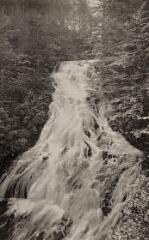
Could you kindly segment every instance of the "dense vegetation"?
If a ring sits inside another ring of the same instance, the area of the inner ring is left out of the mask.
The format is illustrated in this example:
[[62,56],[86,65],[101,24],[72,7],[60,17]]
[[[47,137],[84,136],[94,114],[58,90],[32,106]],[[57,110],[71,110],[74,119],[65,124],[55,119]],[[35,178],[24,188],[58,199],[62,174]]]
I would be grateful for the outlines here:
[[105,16],[103,27],[103,69],[102,73],[104,81],[104,88],[107,96],[112,104],[114,112],[110,122],[113,129],[122,133],[131,144],[143,151],[148,151],[149,144],[148,125],[148,117],[149,109],[147,104],[149,99],[148,88],[148,62],[149,58],[148,51],[148,33],[149,1],[126,1],[118,1],[105,1]]
[[[130,191],[130,199],[121,213],[118,223],[106,239],[108,240],[129,239],[133,240],[138,239],[148,239],[148,230],[145,225],[149,222],[148,208],[146,199],[149,197],[149,189],[147,184],[149,173],[149,160],[148,156],[149,142],[149,89],[148,91],[149,83],[148,77],[149,71],[148,65],[149,59],[148,49],[149,29],[149,1],[139,0],[138,1],[132,0],[119,1],[117,0],[106,0],[103,4],[103,11],[101,40],[102,52],[99,56],[101,63],[98,70],[100,74],[104,93],[111,107],[108,116],[108,121],[113,130],[121,133],[128,141],[132,145],[143,153],[142,159],[136,159],[132,165],[137,173],[135,178],[135,172],[131,175],[135,180],[134,184],[132,182],[128,185],[134,185],[134,189]],[[118,168],[121,168],[121,162],[115,170],[107,166],[104,172],[105,177],[103,199],[103,209],[106,215],[111,211],[112,195],[116,185],[121,181],[122,172],[119,176]],[[132,162],[132,156],[126,156],[127,167],[129,161]],[[110,158],[107,153],[106,159],[110,164],[111,156]],[[127,200],[127,193],[126,195],[123,201]],[[132,178],[129,176],[128,181]],[[118,191],[121,192],[122,188]]]
[[48,109],[49,103],[52,99],[51,94],[53,90],[52,85],[52,80],[48,77],[57,63],[62,60],[67,60],[84,59],[92,51],[91,46],[85,41],[90,33],[93,20],[86,1],[50,0],[4,0],[0,2],[0,172],[6,168],[14,158],[34,144],[40,133],[40,132],[48,117]]
[[108,116],[110,124],[113,130],[119,132],[134,146],[142,151],[146,154],[148,152],[149,142],[148,125],[149,127],[149,104],[148,106],[149,98],[149,92],[148,87],[149,82],[148,77],[149,71],[148,64],[149,60],[148,47],[149,29],[148,25],[149,19],[149,2],[144,0],[128,0],[124,1],[120,0],[106,0],[104,1],[99,1],[97,5],[93,9],[96,24],[93,25],[93,30],[90,39],[91,43],[94,47],[93,51],[94,57],[98,59],[100,63],[95,67],[99,73],[99,77],[102,84],[102,89],[106,100],[108,100],[111,106],[111,110]]

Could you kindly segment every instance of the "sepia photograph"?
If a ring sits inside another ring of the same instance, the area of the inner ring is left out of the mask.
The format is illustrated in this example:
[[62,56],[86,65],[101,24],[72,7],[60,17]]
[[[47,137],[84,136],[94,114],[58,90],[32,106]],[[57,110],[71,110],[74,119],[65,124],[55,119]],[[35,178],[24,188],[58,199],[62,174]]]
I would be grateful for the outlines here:
[[149,0],[0,0],[0,240],[149,240],[149,95]]

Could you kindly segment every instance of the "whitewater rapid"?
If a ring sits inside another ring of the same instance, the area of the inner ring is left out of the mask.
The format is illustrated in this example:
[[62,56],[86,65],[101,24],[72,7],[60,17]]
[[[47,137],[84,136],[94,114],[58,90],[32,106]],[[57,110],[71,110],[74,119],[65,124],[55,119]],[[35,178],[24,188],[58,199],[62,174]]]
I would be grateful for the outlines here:
[[[95,177],[97,173],[103,166],[102,155],[103,150],[111,149],[114,153],[115,149],[122,151],[121,147],[125,143],[128,152],[134,151],[121,136],[115,135],[108,125],[104,114],[105,110],[102,100],[102,94],[99,90],[101,103],[97,106],[92,98],[96,92],[97,77],[95,73],[92,61],[81,61],[79,62],[65,62],[61,64],[57,72],[53,72],[52,77],[54,80],[55,91],[53,95],[53,101],[50,105],[49,110],[49,119],[42,131],[41,135],[35,146],[23,154],[20,158],[12,167],[7,175],[3,178],[0,189],[0,197],[4,198],[9,192],[11,196],[9,202],[9,208],[7,215],[14,215],[16,224],[11,239],[16,240],[81,240],[100,240],[116,222],[118,218],[117,214],[124,204],[119,201],[123,196],[123,191],[120,197],[115,197],[114,207],[112,212],[107,219],[104,217],[101,207],[100,184],[96,181]],[[99,139],[107,131],[107,136],[103,139],[103,144],[99,146]],[[126,179],[131,175],[133,168],[122,177]]]

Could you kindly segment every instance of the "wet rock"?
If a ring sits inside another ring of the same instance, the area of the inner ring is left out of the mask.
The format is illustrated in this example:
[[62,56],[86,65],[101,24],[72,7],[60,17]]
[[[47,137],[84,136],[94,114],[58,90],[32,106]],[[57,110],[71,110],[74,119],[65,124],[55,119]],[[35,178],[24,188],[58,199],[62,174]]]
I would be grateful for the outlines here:
[[149,189],[149,185],[147,180],[148,179],[143,176],[139,176],[139,178],[136,184],[136,186],[134,190],[131,194],[132,194],[131,198],[123,210],[123,215],[116,227],[112,230],[112,232],[108,238],[106,239],[109,240],[120,240],[118,239],[125,240],[130,240],[128,239],[134,240],[138,239],[139,240],[148,240],[149,232],[147,225],[148,225],[149,221],[149,210],[148,203]]
[[141,163],[141,167],[143,171],[143,172],[147,178],[148,176],[149,178],[149,154],[147,153],[145,154],[144,155],[143,159]]
[[7,240],[9,239],[12,234],[13,230],[14,225],[13,227],[14,221],[13,216],[9,216],[9,218],[6,214],[6,213],[8,209],[8,199],[1,199],[0,202],[0,226],[4,226],[2,227],[0,227],[0,239]]

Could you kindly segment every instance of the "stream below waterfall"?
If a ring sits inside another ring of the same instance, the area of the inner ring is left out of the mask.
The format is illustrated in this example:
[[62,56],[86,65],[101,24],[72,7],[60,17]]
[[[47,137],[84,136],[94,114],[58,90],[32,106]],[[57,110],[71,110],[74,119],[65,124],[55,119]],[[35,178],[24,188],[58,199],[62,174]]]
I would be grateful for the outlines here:
[[[97,88],[97,79],[99,81],[95,71],[93,61],[75,61],[61,63],[58,70],[53,73],[55,91],[53,95],[53,101],[49,107],[49,119],[43,129],[40,138],[34,147],[30,149],[21,156],[19,160],[14,163],[7,175],[2,177],[0,189],[0,196],[3,200],[9,192],[10,194],[7,216],[13,215],[15,220],[13,233],[9,240],[97,240],[104,240],[118,220],[122,209],[129,199],[129,194],[131,185],[135,180],[137,173],[134,162],[139,152],[133,147],[118,133],[112,131],[106,119],[106,109],[108,108],[104,102],[101,88],[99,83]],[[108,177],[112,170],[113,172],[119,169],[119,178],[115,184],[111,199],[111,210],[107,215],[103,213],[102,205],[104,182],[100,180],[105,170]],[[120,163],[113,157],[111,160],[110,165],[106,166],[103,157],[103,152],[110,152],[112,156],[119,155]],[[99,96],[100,100],[97,106],[92,98],[96,92]],[[126,154],[131,155],[130,161],[126,162]]]

